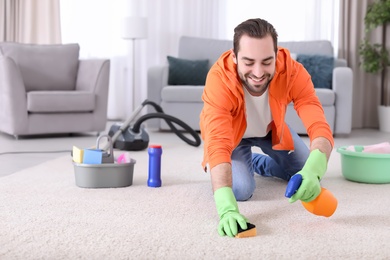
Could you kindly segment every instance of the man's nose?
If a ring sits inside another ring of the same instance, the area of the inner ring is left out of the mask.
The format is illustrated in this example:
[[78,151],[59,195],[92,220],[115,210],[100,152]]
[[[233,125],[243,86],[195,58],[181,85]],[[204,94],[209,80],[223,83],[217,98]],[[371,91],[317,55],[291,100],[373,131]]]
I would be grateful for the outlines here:
[[252,73],[255,77],[260,78],[263,76],[264,72],[264,70],[261,64],[255,64],[252,69]]

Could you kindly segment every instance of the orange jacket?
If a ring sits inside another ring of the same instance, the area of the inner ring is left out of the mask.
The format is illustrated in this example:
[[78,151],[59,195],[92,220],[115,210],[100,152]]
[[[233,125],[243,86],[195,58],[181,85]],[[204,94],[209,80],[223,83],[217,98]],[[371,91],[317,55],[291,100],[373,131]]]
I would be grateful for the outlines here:
[[[246,129],[246,111],[243,87],[237,74],[236,65],[233,61],[231,50],[224,52],[211,68],[207,76],[206,82],[202,97],[204,104],[200,117],[200,125],[201,135],[204,142],[204,156],[202,164],[204,169],[208,162],[211,169],[216,165],[225,162],[231,163],[231,153],[240,142]],[[271,125],[273,149],[278,150],[294,150],[293,140],[288,127],[284,120],[288,103],[293,101],[295,109],[302,120],[310,140],[320,137],[326,137],[334,146],[333,135],[325,117],[323,109],[317,96],[310,76],[301,64],[292,59],[288,50],[280,47],[277,55],[275,75],[269,86],[269,102],[273,121]]]

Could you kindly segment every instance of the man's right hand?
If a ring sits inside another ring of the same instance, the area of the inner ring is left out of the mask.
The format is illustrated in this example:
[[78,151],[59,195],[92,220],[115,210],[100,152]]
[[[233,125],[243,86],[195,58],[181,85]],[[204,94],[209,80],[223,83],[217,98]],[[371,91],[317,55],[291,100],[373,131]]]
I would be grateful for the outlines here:
[[238,232],[238,225],[240,225],[241,229],[246,230],[247,228],[247,220],[244,216],[239,213],[237,202],[233,193],[232,189],[229,187],[224,187],[217,189],[214,193],[214,197],[217,209],[218,214],[220,218],[220,221],[218,227],[218,233],[222,236],[228,235],[230,237],[234,237]]

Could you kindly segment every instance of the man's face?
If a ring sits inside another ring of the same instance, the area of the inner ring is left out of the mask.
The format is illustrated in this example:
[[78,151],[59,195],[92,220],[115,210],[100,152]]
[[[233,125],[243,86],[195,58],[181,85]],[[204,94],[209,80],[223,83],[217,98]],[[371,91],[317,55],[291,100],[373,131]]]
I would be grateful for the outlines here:
[[271,36],[269,35],[262,39],[254,38],[244,35],[240,39],[239,47],[240,46],[237,56],[233,55],[233,59],[237,66],[237,72],[243,84],[250,94],[254,96],[261,96],[266,90],[275,73],[275,69],[276,55],[274,49],[273,40]]

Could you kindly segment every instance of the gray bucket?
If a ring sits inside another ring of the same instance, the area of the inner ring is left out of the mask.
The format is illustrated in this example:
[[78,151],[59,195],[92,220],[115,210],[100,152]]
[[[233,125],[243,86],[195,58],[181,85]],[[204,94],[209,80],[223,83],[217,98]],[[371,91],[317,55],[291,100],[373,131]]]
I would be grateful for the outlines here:
[[[133,181],[133,177],[134,165],[136,161],[134,159],[130,159],[130,162],[122,163],[115,163],[114,161],[113,146],[111,137],[107,135],[103,135],[98,137],[96,144],[96,148],[103,153],[102,164],[88,164],[78,163],[73,161],[74,168],[75,174],[75,181],[77,186],[84,188],[114,188],[131,186]],[[104,152],[104,150],[99,150],[99,143],[102,137],[106,137],[108,141],[109,145],[109,153]]]
[[114,188],[131,186],[133,181],[134,164],[137,162],[133,159],[128,163],[116,163],[94,164],[82,164],[74,162],[75,180],[77,186],[84,188]]

